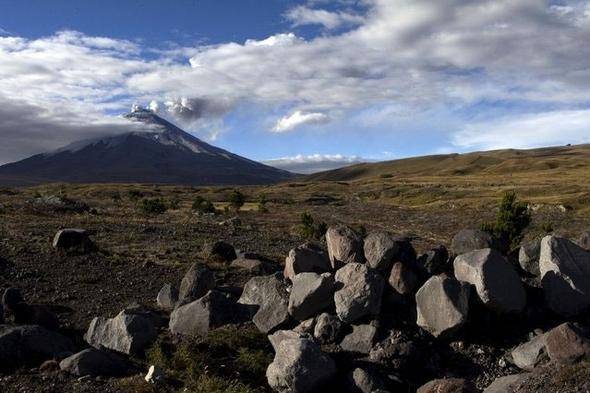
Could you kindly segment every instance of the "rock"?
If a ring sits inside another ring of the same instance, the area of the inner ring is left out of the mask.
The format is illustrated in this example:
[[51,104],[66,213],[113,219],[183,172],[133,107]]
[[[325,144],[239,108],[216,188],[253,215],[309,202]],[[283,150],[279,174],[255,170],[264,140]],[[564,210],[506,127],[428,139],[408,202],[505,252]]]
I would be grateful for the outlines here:
[[231,268],[243,270],[250,274],[259,275],[270,274],[272,271],[272,267],[267,263],[258,259],[254,259],[243,257],[239,257],[230,263]]
[[186,273],[181,282],[179,293],[179,301],[182,303],[193,301],[198,299],[205,295],[208,291],[212,290],[216,285],[214,273],[205,265],[201,263],[194,263]]
[[416,261],[417,255],[415,250],[412,245],[410,237],[404,236],[394,236],[393,240],[397,243],[398,247],[398,252],[394,258],[394,262],[400,262],[408,264],[414,264]]
[[541,283],[546,301],[549,308],[556,313],[567,317],[579,315],[590,310],[590,252],[566,239],[550,236],[542,238],[539,264],[541,279]]
[[522,384],[527,378],[530,374],[524,373],[522,374],[517,374],[500,377],[496,379],[485,389],[484,389],[483,393],[505,393],[514,392],[516,388]]
[[477,294],[485,306],[498,312],[509,313],[516,313],[522,311],[526,305],[526,294],[520,278],[512,265],[497,251],[488,248],[469,252],[458,256],[454,262],[454,269],[457,280],[469,283],[475,286]]
[[590,251],[590,231],[584,231],[578,238],[576,243],[581,247],[585,249]]
[[420,256],[417,261],[417,266],[425,275],[430,276],[436,275],[440,274],[444,272],[448,269],[448,264],[449,256],[448,251],[444,245],[439,245]]
[[7,311],[13,312],[17,305],[21,304],[25,302],[20,290],[16,288],[10,287],[5,290],[2,297],[2,303]]
[[307,272],[323,273],[332,271],[329,258],[327,254],[318,244],[307,242],[291,250],[290,250],[285,262],[284,277],[292,280],[295,275],[300,273]]
[[227,324],[233,323],[236,319],[235,303],[229,294],[215,290],[211,290],[204,296],[190,303],[178,307],[171,313],[170,317],[169,326],[171,333],[195,337],[203,337],[211,330]]
[[545,343],[546,335],[542,334],[533,338],[529,341],[518,346],[511,352],[512,358],[516,366],[527,371],[531,371],[541,360],[545,350]]
[[58,354],[71,351],[73,347],[72,342],[66,337],[60,334],[35,325],[24,325],[18,326],[4,325],[0,325],[0,368],[5,367],[12,368],[23,362],[35,360],[45,360],[56,357]]
[[69,199],[54,195],[48,195],[44,196],[41,196],[27,202],[27,206],[34,211],[42,213],[54,212],[59,213],[82,213],[90,211],[90,207],[86,203]]
[[279,345],[285,340],[292,339],[309,338],[309,336],[304,333],[293,331],[295,330],[278,330],[272,334],[268,336],[268,338],[275,352],[278,351]]
[[216,241],[207,243],[203,246],[203,250],[202,252],[203,256],[207,261],[226,262],[230,262],[237,258],[237,256],[234,248],[232,245],[222,241]]
[[590,355],[590,335],[587,329],[583,328],[577,324],[567,322],[562,324],[548,332],[545,337],[545,342],[548,355],[551,360],[558,363],[574,363],[581,359]]
[[53,374],[60,371],[59,363],[57,361],[53,360],[47,360],[42,363],[39,367],[39,373],[42,374]]
[[342,265],[353,262],[358,263],[363,263],[365,260],[363,246],[363,239],[349,227],[339,225],[341,226],[333,226],[328,229],[326,233],[326,240],[329,259],[333,269],[339,269]]
[[31,305],[24,303],[20,303],[12,307],[12,311],[15,323],[29,325],[39,325],[50,330],[58,330],[60,325],[59,320],[56,314],[52,312],[49,308],[43,305]]
[[310,318],[300,322],[293,330],[294,331],[299,333],[303,333],[307,334],[312,335],[315,327],[315,318]]
[[431,381],[420,387],[417,391],[417,393],[477,393],[478,391],[473,383],[467,380],[459,378],[447,378],[445,379],[436,379]]
[[69,251],[75,251],[83,253],[89,252],[94,249],[94,245],[90,239],[87,231],[83,229],[67,228],[58,231],[54,237],[53,242],[53,248]]
[[417,313],[417,324],[424,329],[436,337],[449,338],[466,322],[469,309],[469,301],[470,289],[469,285],[443,275],[431,277],[418,291],[416,295]]
[[323,313],[318,316],[316,320],[313,334],[316,340],[320,342],[325,344],[332,343],[336,342],[340,336],[342,328],[342,323],[339,318],[333,315],[327,313]]
[[399,245],[389,233],[381,231],[371,233],[364,239],[364,252],[367,264],[372,268],[385,272],[389,271],[396,256],[399,252]]
[[328,273],[319,274],[315,273],[300,273],[294,276],[288,306],[289,314],[295,319],[301,321],[312,317],[328,307],[333,303],[334,281],[332,274]]
[[319,346],[308,339],[288,339],[281,342],[277,350],[273,361],[269,366],[266,373],[267,379],[271,388],[279,392],[300,393],[314,391],[326,385],[336,375],[336,367],[334,361],[320,350]]
[[124,357],[108,351],[90,348],[63,359],[59,364],[61,370],[80,377],[89,375],[94,377],[99,376],[105,376],[114,377],[128,374],[130,368],[130,364]]
[[158,333],[153,320],[143,315],[127,310],[122,310],[116,317],[108,319],[101,317],[97,317],[92,320],[84,338],[88,344],[98,349],[104,347],[121,353],[139,355],[157,338]]
[[154,384],[162,382],[165,378],[165,374],[163,370],[155,365],[151,365],[145,377],[144,378],[146,382]]
[[363,264],[350,262],[336,272],[335,278],[337,290],[334,295],[334,299],[337,315],[344,322],[351,323],[367,315],[375,315],[379,313],[381,306],[382,295],[384,284],[383,278],[375,271]]
[[238,303],[245,305],[258,306],[258,308],[252,320],[261,332],[267,333],[289,320],[289,314],[288,310],[289,296],[286,285],[279,275],[275,275],[252,277],[246,284]]
[[493,237],[488,233],[480,230],[468,229],[464,229],[457,233],[452,240],[451,250],[454,255],[461,255],[476,250],[488,248],[493,248]]
[[414,342],[409,340],[398,332],[392,331],[386,339],[374,345],[369,354],[369,360],[371,361],[396,370],[409,370],[416,367],[417,361],[420,357],[420,352]]
[[374,344],[377,332],[377,328],[368,324],[364,324],[362,325],[356,325],[352,326],[353,330],[352,332],[345,336],[340,344],[340,346],[344,351],[356,353],[369,354]]
[[418,284],[418,277],[413,268],[408,263],[396,262],[393,265],[389,275],[388,282],[395,295],[400,296],[412,295],[415,291]]
[[540,250],[541,239],[535,239],[535,240],[522,244],[519,250],[519,264],[523,270],[535,276],[540,276],[539,266]]
[[384,384],[375,374],[368,371],[364,369],[358,367],[350,372],[349,377],[349,384],[351,387],[353,392],[368,393],[374,393],[380,391],[384,388]]
[[171,310],[175,307],[178,302],[179,298],[179,293],[177,289],[170,284],[166,283],[159,292],[157,296],[157,305],[161,308],[165,310]]

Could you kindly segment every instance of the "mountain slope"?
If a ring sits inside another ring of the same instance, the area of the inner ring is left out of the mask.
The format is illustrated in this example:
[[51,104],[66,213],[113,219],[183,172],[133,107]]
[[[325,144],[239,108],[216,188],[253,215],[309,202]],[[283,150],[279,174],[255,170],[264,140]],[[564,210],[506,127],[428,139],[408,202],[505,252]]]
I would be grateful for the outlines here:
[[205,185],[221,185],[270,184],[290,178],[290,173],[245,158],[208,144],[193,136],[147,110],[138,110],[126,115],[131,120],[145,124],[146,131],[129,133],[77,142],[50,153],[39,154],[21,161],[5,165],[0,167],[0,184],[11,185],[28,185],[53,182],[88,183],[143,183]]
[[437,155],[418,157],[381,162],[359,164],[307,176],[303,179],[311,182],[324,181],[344,181],[367,180],[374,178],[397,177],[415,177],[485,175],[509,175],[517,173],[558,173],[564,171],[590,170],[590,145],[578,145],[574,146],[551,147],[527,150],[519,150],[513,149],[457,154]]

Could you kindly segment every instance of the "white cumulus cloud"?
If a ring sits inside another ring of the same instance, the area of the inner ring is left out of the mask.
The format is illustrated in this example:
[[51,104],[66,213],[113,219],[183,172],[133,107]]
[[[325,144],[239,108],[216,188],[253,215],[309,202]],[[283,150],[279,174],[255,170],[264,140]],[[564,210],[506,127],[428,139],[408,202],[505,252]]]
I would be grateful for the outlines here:
[[314,25],[320,25],[329,30],[335,29],[344,26],[359,25],[364,22],[364,17],[360,15],[340,11],[338,12],[332,12],[322,9],[316,9],[305,6],[298,6],[289,10],[285,15],[286,19],[292,22],[293,26]]
[[291,131],[299,127],[306,125],[311,125],[324,124],[330,121],[329,116],[323,113],[316,112],[306,113],[298,110],[278,120],[272,130],[273,132],[280,133]]

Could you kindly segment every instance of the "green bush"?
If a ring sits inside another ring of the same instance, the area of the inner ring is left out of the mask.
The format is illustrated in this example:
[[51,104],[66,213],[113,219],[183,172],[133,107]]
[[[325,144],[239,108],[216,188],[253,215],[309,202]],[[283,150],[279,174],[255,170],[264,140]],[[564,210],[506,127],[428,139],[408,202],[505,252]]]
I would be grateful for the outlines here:
[[500,203],[499,208],[494,222],[490,223],[486,223],[482,225],[481,229],[491,234],[498,243],[501,248],[505,251],[518,247],[523,239],[525,229],[528,227],[531,221],[531,215],[528,209],[528,205],[526,202],[518,201],[516,193],[512,191],[505,193]]
[[301,214],[301,223],[299,227],[299,231],[302,236],[307,239],[320,239],[324,235],[327,230],[327,223],[323,222],[316,223],[313,217],[308,213],[306,212]]
[[161,214],[167,211],[168,207],[165,200],[161,198],[155,198],[153,199],[144,199],[140,202],[139,207],[142,212],[148,214]]
[[239,211],[242,206],[244,205],[245,201],[245,196],[238,190],[233,190],[230,194],[228,199],[231,206],[237,211]]
[[212,202],[200,196],[197,196],[193,202],[192,206],[192,210],[198,213],[203,213],[201,214],[210,213],[215,213],[215,208]]

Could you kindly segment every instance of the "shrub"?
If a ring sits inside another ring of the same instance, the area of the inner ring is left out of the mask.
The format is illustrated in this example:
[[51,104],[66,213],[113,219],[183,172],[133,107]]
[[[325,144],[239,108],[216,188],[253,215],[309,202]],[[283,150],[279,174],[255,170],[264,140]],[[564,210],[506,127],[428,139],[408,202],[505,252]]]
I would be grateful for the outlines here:
[[499,208],[494,222],[490,223],[486,223],[482,225],[481,229],[490,233],[495,239],[504,251],[518,247],[523,238],[524,231],[529,225],[531,221],[531,216],[526,202],[518,201],[516,193],[512,191],[505,193],[500,203]]
[[213,204],[208,200],[200,196],[197,196],[193,202],[192,206],[192,210],[198,213],[203,213],[201,214],[210,213],[215,213],[215,208]]
[[143,199],[139,205],[141,211],[147,214],[160,214],[165,213],[168,207],[164,199],[160,198],[155,198],[153,199]]
[[258,204],[258,211],[263,212],[267,212],[268,210],[266,207],[267,201],[266,194],[262,193],[264,194],[260,194]]
[[133,189],[128,191],[128,196],[130,200],[135,201],[136,201],[143,197],[143,193],[142,192],[138,190]]
[[308,213],[302,213],[301,218],[301,223],[299,227],[299,231],[302,236],[307,239],[320,239],[324,235],[327,230],[327,223],[323,222],[316,223],[313,217]]
[[239,211],[242,206],[244,205],[245,201],[245,196],[238,190],[233,190],[230,194],[228,199],[231,206],[237,211]]
[[178,199],[174,198],[175,199],[171,199],[168,203],[168,208],[171,210],[178,210],[180,205],[180,201]]

